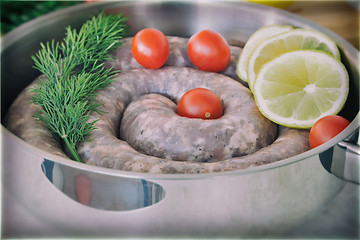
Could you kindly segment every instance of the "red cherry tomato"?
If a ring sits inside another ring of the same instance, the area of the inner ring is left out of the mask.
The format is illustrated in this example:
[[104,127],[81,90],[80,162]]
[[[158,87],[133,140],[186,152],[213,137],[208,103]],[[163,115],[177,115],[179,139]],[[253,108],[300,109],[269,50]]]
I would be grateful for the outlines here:
[[223,113],[222,103],[219,97],[215,93],[210,90],[203,88],[195,88],[185,93],[181,98],[178,103],[177,108],[177,112],[180,116],[192,118],[211,119],[216,119],[221,117]]
[[146,68],[155,69],[160,68],[166,61],[168,57],[169,53],[169,44],[167,39],[165,35],[160,31],[156,29],[151,28],[147,28],[140,31],[135,35],[132,41],[131,49],[133,56],[139,64]]
[[190,38],[188,42],[187,49],[188,55],[192,63],[198,68],[203,71],[216,72],[224,71],[229,63],[230,57],[230,49],[228,44],[224,37],[216,32],[209,30],[204,30],[197,33]]
[[350,123],[348,120],[340,116],[330,115],[331,116],[326,116],[318,120],[313,126],[310,131],[309,138],[309,143],[311,148],[314,148],[326,142],[331,139],[337,135],[347,127]]

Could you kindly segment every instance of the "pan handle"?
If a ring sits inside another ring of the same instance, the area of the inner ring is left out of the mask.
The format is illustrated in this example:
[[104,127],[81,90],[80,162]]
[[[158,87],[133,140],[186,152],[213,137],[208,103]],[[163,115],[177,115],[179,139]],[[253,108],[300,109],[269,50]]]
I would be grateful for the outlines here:
[[333,147],[324,152],[320,154],[320,160],[326,170],[338,177],[345,180],[353,183],[360,184],[359,170],[360,168],[360,151],[359,126],[354,132],[342,141],[341,141]]
[[2,152],[2,167],[7,170],[2,173],[2,187],[24,206],[37,206],[36,212],[45,212],[51,207],[45,205],[51,205],[60,207],[65,205],[67,209],[74,207],[74,212],[79,211],[79,203],[86,207],[90,207],[101,210],[118,211],[120,212],[145,208],[156,204],[165,198],[165,191],[163,187],[152,181],[138,177],[106,175],[63,164],[52,160],[46,159],[39,154],[37,149],[25,143],[1,126]]

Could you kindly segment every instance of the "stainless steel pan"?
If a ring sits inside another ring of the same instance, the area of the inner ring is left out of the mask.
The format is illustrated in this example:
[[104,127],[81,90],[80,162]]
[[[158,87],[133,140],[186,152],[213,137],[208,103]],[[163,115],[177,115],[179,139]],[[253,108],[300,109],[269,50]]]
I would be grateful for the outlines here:
[[[18,138],[1,125],[2,147],[3,191],[45,226],[48,234],[56,236],[194,236],[242,236],[249,237],[278,236],[292,230],[339,193],[346,183],[343,179],[359,183],[358,173],[350,170],[358,170],[358,166],[359,88],[358,51],[341,37],[314,23],[284,11],[268,7],[241,2],[139,1],[123,1],[80,5],[47,15],[25,24],[2,38],[1,65],[2,117],[18,93],[38,75],[30,58],[39,48],[39,43],[62,38],[66,25],[79,26],[87,19],[101,10],[121,12],[129,17],[132,33],[147,27],[156,27],[168,35],[189,36],[202,29],[209,28],[220,32],[230,43],[243,44],[256,29],[268,24],[289,24],[300,27],[317,29],[331,36],[338,44],[342,52],[342,57],[350,76],[350,96],[341,114],[351,120],[351,125],[335,138],[320,147],[291,158],[263,166],[248,169],[222,173],[183,175],[159,175],[112,170],[82,164],[58,157],[33,147]],[[84,180],[80,185],[85,189],[90,189],[90,199],[78,199],[74,186],[79,176]]]

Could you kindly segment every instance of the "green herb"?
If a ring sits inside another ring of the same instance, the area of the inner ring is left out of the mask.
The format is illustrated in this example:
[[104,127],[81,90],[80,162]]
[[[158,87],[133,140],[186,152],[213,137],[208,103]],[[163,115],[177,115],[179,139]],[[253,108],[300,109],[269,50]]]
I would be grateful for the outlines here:
[[98,111],[99,104],[95,99],[97,91],[107,86],[111,83],[113,78],[118,72],[104,67],[104,61],[110,59],[109,52],[113,49],[121,44],[120,39],[127,34],[126,19],[121,14],[113,15],[106,15],[102,12],[85,23],[78,32],[70,27],[66,28],[66,36],[63,42],[59,43],[54,40],[45,44],[41,44],[42,49],[34,56],[32,57],[35,63],[35,68],[45,75],[46,79],[42,80],[33,90],[35,94],[32,100],[35,104],[42,106],[42,112],[34,116],[37,120],[44,122],[49,129],[63,140],[68,151],[73,159],[80,162],[81,160],[76,150],[76,144],[81,141],[84,141],[86,136],[94,129],[96,121],[89,121],[89,113],[92,111]]

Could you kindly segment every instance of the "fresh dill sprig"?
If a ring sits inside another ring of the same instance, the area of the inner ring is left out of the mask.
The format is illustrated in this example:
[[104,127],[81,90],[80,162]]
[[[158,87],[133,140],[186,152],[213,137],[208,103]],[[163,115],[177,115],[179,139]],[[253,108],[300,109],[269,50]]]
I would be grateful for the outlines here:
[[39,83],[33,90],[34,95],[32,99],[32,102],[42,107],[42,112],[33,116],[38,120],[44,122],[49,129],[63,140],[68,151],[74,160],[81,162],[81,159],[76,150],[76,144],[81,141],[84,141],[86,136],[94,129],[96,121],[89,121],[89,115],[91,111],[98,111],[99,104],[95,99],[97,91],[107,86],[111,83],[113,78],[118,72],[104,67],[104,61],[110,59],[109,52],[113,49],[121,44],[121,40],[127,33],[128,29],[126,23],[127,19],[122,14],[112,15],[106,15],[102,12],[89,20],[82,26],[78,32],[70,27],[67,27],[65,40],[60,43],[53,41],[42,44],[39,52],[32,57],[35,64],[34,67],[47,77]]

